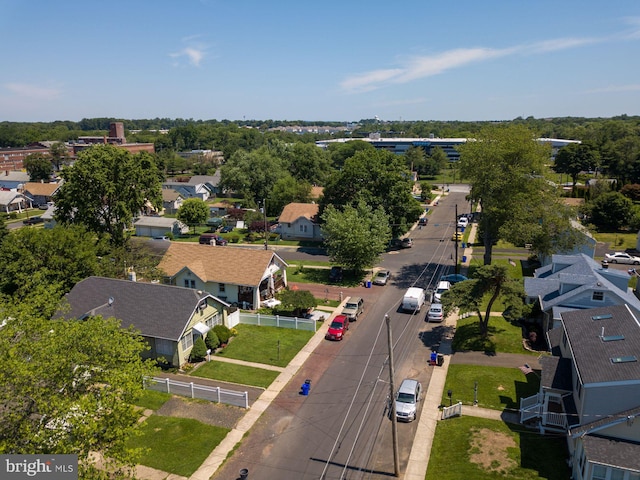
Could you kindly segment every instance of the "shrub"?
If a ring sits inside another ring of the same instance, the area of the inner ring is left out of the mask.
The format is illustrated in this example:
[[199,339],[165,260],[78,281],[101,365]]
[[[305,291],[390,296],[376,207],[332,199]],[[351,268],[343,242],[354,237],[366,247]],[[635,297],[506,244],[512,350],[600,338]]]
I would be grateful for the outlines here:
[[228,343],[229,339],[231,336],[231,332],[229,328],[224,325],[217,325],[213,327],[213,330],[217,336],[221,344],[225,344]]
[[233,234],[235,235],[231,235],[230,238],[231,243],[238,243],[240,239],[240,236],[237,234]]
[[203,361],[206,357],[206,352],[207,348],[205,343],[202,337],[198,337],[191,351],[190,356],[190,362],[198,362]]
[[208,349],[214,350],[219,347],[220,343],[220,341],[217,335],[214,330],[210,330],[207,334],[205,341],[206,345]]

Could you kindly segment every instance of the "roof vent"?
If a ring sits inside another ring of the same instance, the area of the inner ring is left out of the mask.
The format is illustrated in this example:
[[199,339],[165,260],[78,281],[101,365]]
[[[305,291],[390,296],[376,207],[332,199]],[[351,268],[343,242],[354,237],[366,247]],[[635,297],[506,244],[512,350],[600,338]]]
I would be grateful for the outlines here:
[[591,319],[594,320],[599,320],[610,319],[614,316],[611,314],[602,314],[604,315],[600,315],[592,316]]
[[616,341],[623,340],[625,339],[624,335],[611,335],[607,336],[601,336],[601,340],[605,342]]

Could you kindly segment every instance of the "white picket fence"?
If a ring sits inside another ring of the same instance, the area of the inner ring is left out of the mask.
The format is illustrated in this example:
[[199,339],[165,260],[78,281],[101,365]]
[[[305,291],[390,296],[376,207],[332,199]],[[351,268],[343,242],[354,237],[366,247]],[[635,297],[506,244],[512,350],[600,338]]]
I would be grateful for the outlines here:
[[442,420],[447,419],[456,416],[461,416],[462,412],[462,402],[460,402],[448,407],[443,407],[442,414]]
[[249,403],[248,392],[240,392],[213,387],[178,381],[167,378],[161,378],[156,377],[152,378],[145,378],[144,385],[146,389],[159,391],[172,394],[208,400],[218,403],[222,403],[245,408],[249,408]]

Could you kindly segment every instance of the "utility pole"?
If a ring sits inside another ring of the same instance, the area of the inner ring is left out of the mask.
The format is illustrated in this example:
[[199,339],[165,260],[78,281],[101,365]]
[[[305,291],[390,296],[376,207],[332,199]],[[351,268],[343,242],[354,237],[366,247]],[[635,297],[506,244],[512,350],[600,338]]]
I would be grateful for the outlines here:
[[387,328],[388,345],[389,365],[390,389],[389,397],[390,401],[390,412],[392,424],[392,437],[394,461],[394,476],[400,477],[397,429],[397,423],[394,396],[395,389],[394,382],[394,373],[393,352],[392,333],[389,315],[385,315],[385,320]]
[[264,228],[265,240],[264,242],[265,250],[268,250],[268,230],[267,226],[266,209],[266,199],[263,199],[263,208]]
[[458,230],[457,224],[458,214],[457,203],[455,206],[455,222],[456,228],[455,226],[456,231],[455,240],[455,273],[457,274],[459,273],[458,258],[458,238],[457,234]]

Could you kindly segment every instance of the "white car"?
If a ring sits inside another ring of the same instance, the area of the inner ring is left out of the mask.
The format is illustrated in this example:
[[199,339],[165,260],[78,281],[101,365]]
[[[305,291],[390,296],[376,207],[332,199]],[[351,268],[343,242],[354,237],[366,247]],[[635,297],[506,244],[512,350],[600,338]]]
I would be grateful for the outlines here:
[[449,281],[440,281],[438,284],[437,288],[433,294],[433,297],[432,302],[435,303],[441,303],[441,296],[442,294],[450,289],[451,285]]
[[442,303],[432,303],[428,312],[427,317],[428,322],[442,322],[444,319],[443,311],[444,309]]
[[610,253],[605,254],[605,260],[610,263],[630,264],[635,265],[640,265],[640,257],[633,256],[625,252],[616,252],[609,254]]
[[457,227],[461,228],[465,228],[468,226],[469,222],[468,218],[465,216],[459,218],[457,223]]

